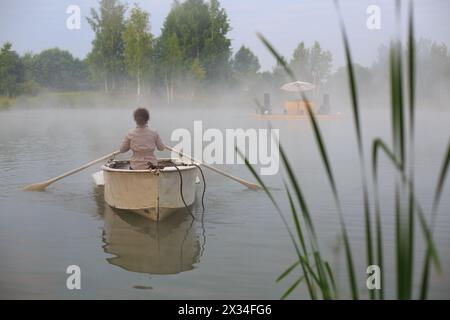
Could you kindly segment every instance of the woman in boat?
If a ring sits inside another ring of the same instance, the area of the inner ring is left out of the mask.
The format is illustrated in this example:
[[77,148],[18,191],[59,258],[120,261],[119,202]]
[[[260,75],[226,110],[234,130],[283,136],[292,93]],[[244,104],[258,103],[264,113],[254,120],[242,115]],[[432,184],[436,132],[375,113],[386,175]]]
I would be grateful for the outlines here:
[[139,170],[153,168],[157,166],[157,160],[154,154],[155,148],[162,152],[165,148],[165,145],[159,135],[156,131],[148,127],[149,113],[147,109],[143,108],[137,108],[133,114],[137,126],[128,132],[125,137],[120,148],[120,152],[124,153],[131,149],[133,154],[130,160],[130,169],[135,170]]

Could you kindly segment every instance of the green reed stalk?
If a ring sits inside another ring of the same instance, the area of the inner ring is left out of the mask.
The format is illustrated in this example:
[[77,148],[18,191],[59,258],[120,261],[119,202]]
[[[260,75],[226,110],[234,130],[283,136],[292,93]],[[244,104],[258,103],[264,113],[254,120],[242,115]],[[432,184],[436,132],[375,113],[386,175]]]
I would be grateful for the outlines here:
[[[375,182],[374,187],[376,194],[375,198],[376,206],[379,207],[377,180],[378,156],[379,150],[383,151],[384,153],[392,163],[401,176],[402,183],[412,189],[411,187],[412,183],[406,175],[403,164],[398,161],[393,151],[389,149],[383,140],[378,138],[373,141],[372,156],[372,168]],[[426,221],[425,215],[413,191],[412,195],[414,206],[414,212],[416,212],[419,219],[420,226],[426,241],[429,252],[429,259],[433,261],[438,270],[441,270],[439,258],[432,236],[431,230]],[[447,158],[443,164],[436,194],[438,200],[445,180],[446,171],[447,172],[450,160],[450,143],[447,152]]]
[[[391,97],[391,107],[392,129],[393,149],[395,156],[402,165],[402,169],[405,158],[404,146],[403,98],[401,58],[401,46],[398,39],[392,43],[390,51]],[[395,219],[396,241],[397,269],[397,294],[399,299],[407,299],[407,281],[409,271],[407,261],[407,248],[404,218],[402,214],[401,197],[403,193],[403,187],[396,176],[395,183]]]
[[[255,170],[248,161],[248,159],[242,153],[238,148],[236,150],[241,158],[244,159],[246,165],[250,170],[252,174],[261,186],[269,198],[276,209],[277,212],[280,216],[286,229],[293,244],[299,260],[298,261],[302,267],[307,273],[304,273],[309,292],[311,299],[316,299],[316,294],[313,283],[305,276],[309,273],[316,284],[320,285],[321,281],[315,273],[312,266],[310,265],[308,255],[306,250],[302,253],[300,249],[278,204],[275,200],[272,194]],[[283,273],[283,277],[279,276],[282,278],[292,271],[296,267],[291,267]],[[280,152],[284,157],[284,153],[280,147]]]
[[[315,229],[309,209],[299,183],[298,182],[298,177],[296,177],[289,162],[282,146],[280,144],[280,153],[282,161],[287,173],[290,183],[292,186],[301,210],[307,229],[310,243],[313,251],[313,255],[317,271],[318,285],[321,290],[324,299],[330,299],[330,295],[329,291],[330,286],[325,276],[324,278],[324,263],[319,253],[320,252]],[[298,234],[300,242],[304,244],[303,235],[296,210],[294,204],[293,206],[292,198],[286,185],[285,185],[288,196],[290,200],[291,210]],[[304,255],[309,255],[305,244],[304,249]]]
[[[439,179],[437,183],[434,195],[431,214],[432,214],[431,227],[431,237],[435,226],[438,207],[440,201],[441,195],[446,178],[446,176],[450,166],[450,140],[449,142],[446,153],[439,175]],[[423,267],[421,284],[420,293],[420,299],[427,299],[428,295],[429,277],[429,272],[430,264],[432,257],[432,249],[430,244],[428,244]]]
[[[306,103],[306,108],[309,119],[312,125],[314,136],[319,149],[320,154],[333,195],[337,208],[346,256],[348,276],[349,276],[351,293],[353,299],[358,299],[359,293],[358,295],[357,283],[354,268],[352,254],[342,210],[340,201],[333,173],[322,135],[316,119],[309,102],[305,95],[301,92],[301,97]],[[257,35],[263,43],[276,59],[279,65],[281,65],[292,80],[292,81],[296,81],[296,77],[292,71],[287,65],[285,60],[281,56],[267,40],[260,34]]]
[[415,223],[414,218],[414,200],[413,195],[414,191],[415,155],[415,149],[414,138],[415,126],[414,122],[415,118],[415,58],[414,37],[413,14],[413,4],[410,0],[409,6],[408,21],[408,71],[408,84],[409,106],[409,178],[411,183],[408,189],[408,223],[408,249],[409,263],[408,284],[409,282],[408,290],[409,294],[407,299],[412,299],[413,290],[414,256],[414,227]]
[[[344,45],[345,54],[350,91],[351,102],[353,114],[353,118],[356,134],[361,175],[362,182],[364,210],[366,239],[367,259],[367,265],[373,265],[373,253],[372,236],[370,212],[370,205],[368,191],[368,181],[367,177],[363,141],[360,120],[360,112],[357,89],[353,67],[353,63],[352,59],[347,35],[340,8],[339,1],[335,0],[335,5],[339,15],[340,27]],[[369,293],[372,300],[375,298],[375,292],[371,289]],[[381,284],[381,288],[385,287],[382,275]],[[383,268],[380,264],[379,268]],[[381,298],[382,296],[382,292],[380,292]]]
[[[292,197],[286,184],[285,183],[285,188],[287,193],[291,209],[291,211],[294,220],[297,233],[303,253],[308,264],[309,264],[308,251],[301,226],[298,216]],[[305,266],[301,264],[302,271],[307,284],[310,296],[314,299],[316,298],[316,293],[314,288],[309,279]],[[283,296],[287,296],[295,287],[291,287]],[[297,281],[297,286],[299,283]]]
[[[380,198],[378,190],[378,160],[380,150],[384,153],[396,169],[395,189],[395,234],[397,295],[399,299],[411,299],[414,285],[414,233],[416,217],[426,242],[427,249],[423,267],[420,294],[420,299],[426,299],[428,294],[430,266],[432,262],[440,273],[441,268],[438,254],[433,239],[433,231],[436,220],[438,206],[450,164],[450,141],[440,171],[433,202],[430,227],[427,223],[424,212],[415,194],[414,181],[415,77],[415,58],[413,16],[413,6],[411,2],[409,7],[408,28],[407,75],[408,79],[409,121],[405,123],[405,111],[403,97],[403,81],[401,47],[399,37],[391,44],[390,55],[390,68],[392,135],[393,146],[392,151],[379,137],[372,142],[372,170],[374,190],[376,254],[376,261],[382,270],[384,261],[382,230],[380,207]],[[307,284],[311,299],[316,299],[315,284],[319,289],[323,299],[338,298],[338,292],[331,267],[321,256],[317,238],[310,212],[298,181],[298,176],[295,176],[284,151],[280,145],[281,158],[287,173],[289,182],[299,206],[306,229],[304,230],[292,195],[287,184],[285,186],[300,247],[297,243],[278,205],[269,190],[253,168],[238,149],[239,154],[244,158],[247,166],[263,188],[280,215],[297,252],[298,260],[290,266],[277,278],[277,282],[283,279],[300,265],[304,273],[284,292],[282,299],[287,298],[304,279]],[[339,7],[338,0],[335,3],[339,13],[341,30],[343,38],[356,136],[361,167],[365,220],[367,260],[370,265],[374,261],[368,187],[358,100],[357,88],[349,44]],[[337,188],[323,139],[316,119],[309,103],[304,94],[300,95],[306,102],[307,113],[313,128],[313,132],[337,208],[345,250],[347,270],[353,299],[357,299],[358,295],[351,250]],[[258,34],[260,39],[293,81],[297,80],[286,62],[263,36]],[[401,201],[406,191],[408,196],[408,212],[403,212]],[[396,1],[397,21],[400,21],[400,0]],[[409,148],[407,149],[405,135],[408,124],[409,126]],[[382,285],[378,298],[384,299],[384,283],[382,278]],[[406,149],[408,150],[409,167],[408,174],[406,174]],[[313,265],[310,260],[310,255],[315,260]],[[370,297],[375,299],[375,295],[371,292]]]

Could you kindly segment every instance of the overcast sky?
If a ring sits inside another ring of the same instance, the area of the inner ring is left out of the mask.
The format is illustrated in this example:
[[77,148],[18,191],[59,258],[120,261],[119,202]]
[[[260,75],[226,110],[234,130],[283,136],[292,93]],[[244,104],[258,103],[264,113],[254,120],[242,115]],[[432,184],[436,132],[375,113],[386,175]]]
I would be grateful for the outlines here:
[[[343,64],[343,53],[336,11],[332,0],[220,0],[228,15],[232,29],[228,36],[232,39],[232,48],[235,53],[243,43],[257,55],[264,70],[271,69],[275,61],[256,37],[255,32],[258,31],[265,35],[284,56],[290,57],[294,49],[301,40],[309,46],[314,40],[318,40],[322,46],[332,52],[334,68]],[[0,44],[6,41],[12,42],[15,49],[21,54],[27,51],[38,52],[43,49],[54,47],[66,49],[79,58],[84,58],[91,48],[93,33],[85,18],[89,13],[91,7],[98,8],[98,0],[0,0]],[[395,17],[393,0],[340,0],[350,40],[352,52],[355,60],[364,65],[369,66],[377,55],[377,47],[382,43],[387,43],[394,34]],[[420,0],[415,2],[417,37],[425,37],[448,45],[450,41],[450,0]],[[159,35],[164,19],[171,7],[172,0],[121,0],[131,5],[135,2],[151,14],[151,30],[154,35]],[[82,17],[81,30],[70,30],[65,26],[68,15],[65,11],[69,5],[79,5]],[[369,5],[378,5],[381,10],[381,30],[369,30],[365,24],[369,16],[366,12]]]

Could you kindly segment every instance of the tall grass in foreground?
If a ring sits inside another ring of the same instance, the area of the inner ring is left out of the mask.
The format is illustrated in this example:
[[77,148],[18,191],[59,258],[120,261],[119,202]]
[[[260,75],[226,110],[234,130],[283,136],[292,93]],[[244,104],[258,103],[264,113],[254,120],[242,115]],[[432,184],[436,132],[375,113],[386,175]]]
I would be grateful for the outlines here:
[[[365,232],[367,255],[367,266],[375,264],[384,270],[383,236],[378,187],[378,161],[381,152],[387,157],[395,169],[395,240],[396,290],[398,299],[412,299],[414,290],[414,264],[415,232],[416,226],[423,233],[426,249],[418,298],[427,299],[430,267],[432,263],[440,270],[440,265],[433,239],[433,232],[439,202],[445,181],[450,161],[450,142],[447,149],[439,175],[431,211],[431,219],[429,223],[415,193],[414,182],[415,59],[413,19],[413,7],[411,1],[409,6],[406,72],[407,77],[406,82],[402,68],[405,63],[401,55],[402,47],[398,38],[391,44],[390,55],[391,112],[392,128],[392,147],[380,138],[372,140],[371,157],[371,172],[367,171],[357,90],[349,44],[338,1],[334,3],[339,15],[346,60],[354,125],[360,163],[364,210]],[[289,296],[295,288],[302,283],[306,285],[310,298],[334,299],[340,297],[340,291],[336,286],[333,270],[321,252],[312,216],[302,190],[300,177],[295,175],[283,148],[280,144],[281,161],[286,172],[285,188],[295,231],[293,232],[273,195],[241,152],[237,150],[252,173],[261,185],[283,221],[296,251],[296,261],[276,279],[280,281],[300,267],[301,271],[299,276],[284,293],[282,298]],[[339,195],[326,145],[315,116],[304,94],[300,93],[301,98],[306,101],[306,108],[320,156],[335,203],[344,247],[349,289],[353,299],[358,299],[360,294],[353,263],[353,255]],[[282,57],[263,35],[258,34],[260,39],[293,81],[297,79]],[[384,299],[384,282],[382,277],[380,290],[369,290],[369,298],[374,299]],[[371,206],[369,195],[369,173],[372,174],[373,206]],[[400,21],[400,0],[396,0],[397,20]],[[404,93],[408,99],[407,105],[404,100]]]

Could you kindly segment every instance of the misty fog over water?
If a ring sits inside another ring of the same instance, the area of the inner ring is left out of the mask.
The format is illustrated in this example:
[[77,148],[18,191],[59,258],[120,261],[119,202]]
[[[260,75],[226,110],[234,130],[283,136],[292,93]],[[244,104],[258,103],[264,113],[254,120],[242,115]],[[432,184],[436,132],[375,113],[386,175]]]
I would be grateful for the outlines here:
[[[200,200],[194,208],[196,220],[191,226],[190,216],[184,212],[177,213],[177,217],[166,222],[157,230],[151,222],[121,214],[115,216],[104,202],[101,189],[96,188],[90,175],[98,170],[97,166],[55,183],[44,192],[28,193],[20,189],[24,184],[45,180],[116,149],[127,130],[133,126],[131,115],[134,105],[118,108],[103,106],[74,108],[47,106],[32,108],[15,108],[2,110],[0,114],[0,178],[2,182],[0,193],[0,277],[1,297],[16,298],[206,298],[278,298],[289,284],[275,284],[276,277],[293,261],[294,251],[280,218],[264,193],[247,190],[242,186],[205,169],[207,187],[205,201],[206,210],[202,220]],[[280,129],[280,139],[300,180],[319,233],[320,245],[337,271],[339,281],[346,287],[346,273],[342,271],[344,260],[336,211],[309,123],[305,120],[272,121],[271,126]],[[335,111],[342,111],[342,117],[334,120],[319,119],[339,188],[360,283],[364,283],[366,275],[362,201],[357,153],[352,121],[348,109],[335,106]],[[449,134],[450,112],[421,106],[417,115],[416,162],[416,181],[417,193],[424,207],[428,209]],[[151,126],[159,131],[164,141],[170,145],[170,133],[177,128],[192,130],[194,120],[202,120],[205,128],[267,128],[267,122],[251,117],[251,107],[202,109],[151,107]],[[387,255],[385,272],[388,297],[394,297],[393,268],[393,168],[384,158],[380,163],[380,184],[385,248]],[[450,252],[448,246],[450,230],[449,197],[443,195],[435,235],[443,269],[443,276],[433,275],[431,281],[432,297],[445,299],[450,291],[449,272]],[[390,124],[388,108],[363,110],[364,135],[366,142],[377,135],[389,140]],[[71,264],[80,265],[83,275],[82,290],[75,292],[65,289],[65,268]],[[283,172],[263,178],[289,215],[288,206],[282,186]],[[224,165],[218,167],[249,180],[254,180],[245,165]],[[418,240],[417,259],[425,252]],[[294,296],[299,299],[305,294],[303,290]],[[197,188],[197,198],[202,193],[200,184]],[[156,256],[161,264],[154,266]],[[443,194],[449,194],[447,186]]]

